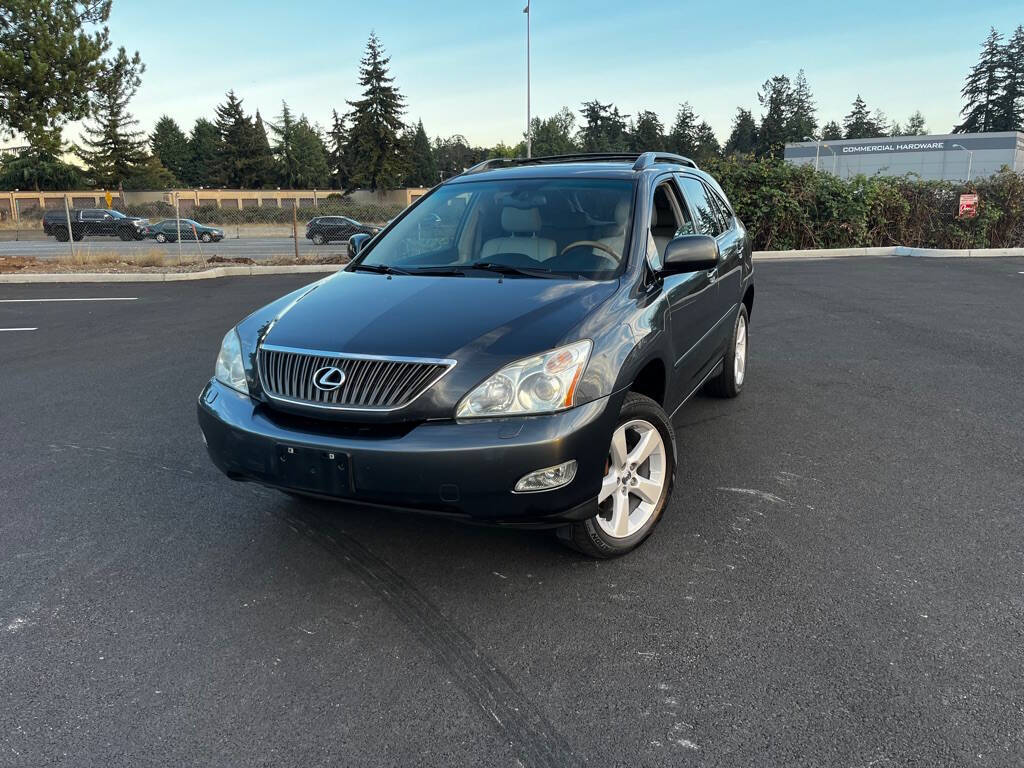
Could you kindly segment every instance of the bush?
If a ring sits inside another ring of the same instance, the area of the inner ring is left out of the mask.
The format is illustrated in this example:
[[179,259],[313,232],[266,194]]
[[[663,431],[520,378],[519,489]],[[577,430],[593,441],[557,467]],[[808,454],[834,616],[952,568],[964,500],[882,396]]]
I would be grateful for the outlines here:
[[[794,166],[775,159],[756,160],[741,155],[713,161],[705,168],[717,178],[753,238],[755,250],[778,250],[820,248],[903,246],[931,248],[1002,248],[1024,246],[1024,175],[1007,170],[986,179],[963,182],[924,181],[912,175],[907,177],[859,176],[844,180],[806,166]],[[973,219],[957,219],[959,195],[977,191],[980,200],[978,216]]]

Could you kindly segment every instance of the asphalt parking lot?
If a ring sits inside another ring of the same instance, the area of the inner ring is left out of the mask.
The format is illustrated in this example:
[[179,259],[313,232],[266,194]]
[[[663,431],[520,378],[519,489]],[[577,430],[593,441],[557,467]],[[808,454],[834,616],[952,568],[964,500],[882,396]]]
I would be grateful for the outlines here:
[[[224,279],[177,284],[0,285],[0,330],[0,344],[0,765],[407,766],[1018,766],[1024,762],[1024,260],[859,259],[758,264],[747,390],[735,402],[696,397],[675,419],[681,454],[673,503],[654,538],[626,559],[595,563],[563,549],[547,534],[478,528],[384,511],[294,501],[271,490],[228,481],[209,464],[195,423],[195,402],[224,332],[250,309],[309,280],[308,276]],[[27,301],[116,297],[123,301]]]
[[[258,260],[280,257],[295,257],[295,241],[289,237],[231,237],[229,228],[227,237],[220,242],[205,244],[194,241],[181,241],[181,251],[185,257],[218,256],[229,258],[247,257]],[[172,259],[179,254],[178,243],[158,243],[154,240],[127,241],[106,237],[89,237],[73,244],[76,251],[133,255],[148,254],[154,251],[162,252]],[[50,238],[34,238],[19,240],[0,240],[0,257],[21,257],[45,260],[58,260],[69,256],[69,244]],[[300,256],[325,256],[346,251],[347,243],[334,242],[318,246],[300,234],[298,243]]]

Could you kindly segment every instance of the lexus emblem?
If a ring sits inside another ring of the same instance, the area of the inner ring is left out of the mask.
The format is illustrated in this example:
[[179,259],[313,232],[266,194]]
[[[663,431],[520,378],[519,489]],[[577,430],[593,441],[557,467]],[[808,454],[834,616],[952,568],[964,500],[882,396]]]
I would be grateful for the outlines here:
[[337,389],[345,383],[346,376],[343,370],[333,366],[327,366],[319,369],[313,374],[313,383],[316,388],[322,391],[332,391]]

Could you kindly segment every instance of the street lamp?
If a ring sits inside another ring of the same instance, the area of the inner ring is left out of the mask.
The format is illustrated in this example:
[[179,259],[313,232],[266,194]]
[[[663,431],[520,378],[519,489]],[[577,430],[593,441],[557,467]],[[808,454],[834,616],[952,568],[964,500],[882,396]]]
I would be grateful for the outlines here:
[[832,153],[833,157],[833,161],[832,174],[836,176],[836,171],[837,155],[835,152],[827,143],[821,142],[821,146],[827,149]]
[[806,141],[814,141],[817,145],[816,149],[815,162],[815,171],[817,172],[819,169],[819,160],[821,145],[821,139],[816,139],[809,136],[805,136],[803,140]]
[[967,152],[969,156],[969,161],[967,179],[968,184],[971,179],[972,174],[973,156],[973,151],[967,149],[960,144],[951,144],[952,148],[960,149]]
[[527,1],[526,7],[522,10],[527,17],[527,59],[526,63],[527,87],[527,111],[526,134],[526,155],[529,160],[531,156],[532,147],[531,134],[530,76],[530,0]]

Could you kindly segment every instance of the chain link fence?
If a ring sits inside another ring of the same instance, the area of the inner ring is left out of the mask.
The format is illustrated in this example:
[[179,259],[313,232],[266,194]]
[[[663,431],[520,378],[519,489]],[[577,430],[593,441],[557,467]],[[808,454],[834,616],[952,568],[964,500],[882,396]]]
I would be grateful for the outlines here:
[[350,195],[312,190],[182,190],[171,192],[92,192],[0,193],[0,269],[22,268],[42,262],[51,265],[167,267],[217,263],[335,263],[346,259],[348,238],[357,233],[376,233],[426,190],[397,190],[382,194],[356,192]]

